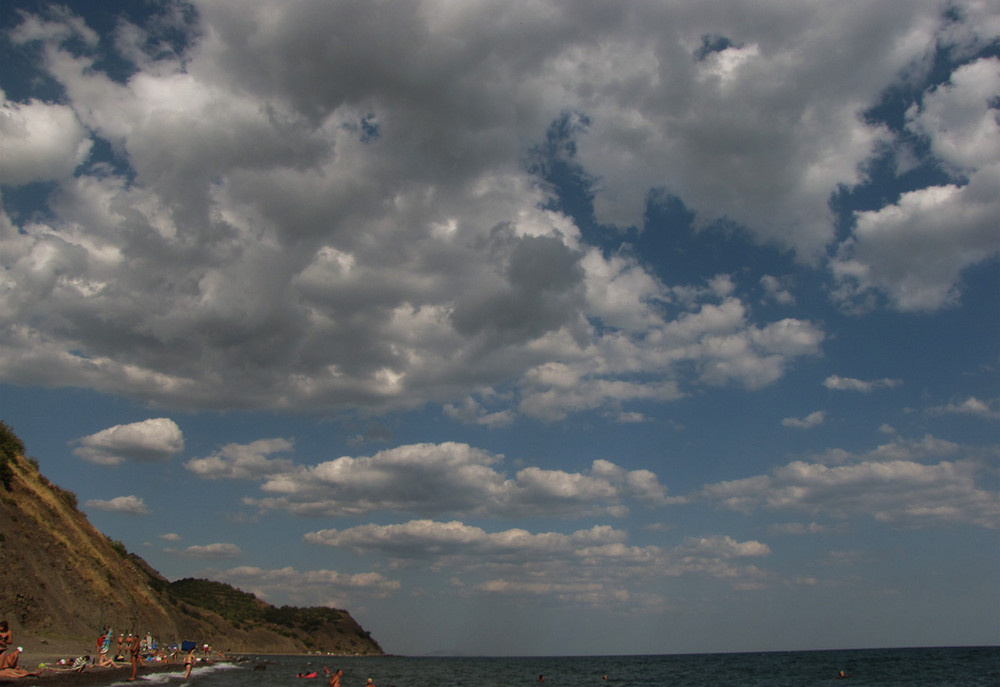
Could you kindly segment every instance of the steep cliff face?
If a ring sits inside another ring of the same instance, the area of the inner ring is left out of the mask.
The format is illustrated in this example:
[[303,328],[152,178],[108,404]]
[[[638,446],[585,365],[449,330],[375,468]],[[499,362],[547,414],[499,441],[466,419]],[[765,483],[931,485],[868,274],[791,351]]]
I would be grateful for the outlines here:
[[7,468],[0,484],[0,611],[18,636],[94,639],[104,625],[116,632],[151,632],[167,643],[185,639],[208,643],[218,649],[239,652],[297,653],[314,651],[369,655],[382,654],[381,648],[344,610],[276,608],[227,585],[198,580],[215,590],[211,598],[228,597],[244,599],[258,622],[246,623],[226,616],[226,609],[190,592],[192,580],[171,583],[138,558],[96,530],[76,507],[76,495],[51,484],[23,454],[8,453],[0,458]]

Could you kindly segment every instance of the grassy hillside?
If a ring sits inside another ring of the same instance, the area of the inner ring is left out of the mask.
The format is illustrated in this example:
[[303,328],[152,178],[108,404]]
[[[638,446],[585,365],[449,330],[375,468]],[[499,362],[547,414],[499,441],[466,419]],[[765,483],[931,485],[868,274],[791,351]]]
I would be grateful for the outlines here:
[[301,637],[307,645],[313,646],[312,637],[331,633],[365,642],[371,641],[370,633],[366,631],[344,610],[324,607],[309,607],[305,608],[288,606],[277,607],[263,602],[253,595],[223,583],[201,579],[186,578],[168,584],[167,592],[171,597],[186,604],[214,612],[237,628],[266,627],[286,636]]

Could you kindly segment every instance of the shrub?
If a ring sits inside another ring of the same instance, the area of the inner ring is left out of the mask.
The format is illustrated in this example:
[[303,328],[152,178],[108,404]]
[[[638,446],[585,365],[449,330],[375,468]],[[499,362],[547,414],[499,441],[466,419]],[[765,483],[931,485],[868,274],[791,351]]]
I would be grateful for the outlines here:
[[111,538],[107,538],[109,543],[114,551],[118,553],[122,558],[128,558],[128,552],[123,542]]
[[13,478],[13,470],[5,458],[0,458],[0,485],[2,485],[5,490],[9,491],[11,482]]
[[6,422],[0,421],[0,483],[5,489],[9,491],[11,482],[13,478],[13,469],[11,465],[16,456],[24,454],[25,447],[21,439],[17,436]]

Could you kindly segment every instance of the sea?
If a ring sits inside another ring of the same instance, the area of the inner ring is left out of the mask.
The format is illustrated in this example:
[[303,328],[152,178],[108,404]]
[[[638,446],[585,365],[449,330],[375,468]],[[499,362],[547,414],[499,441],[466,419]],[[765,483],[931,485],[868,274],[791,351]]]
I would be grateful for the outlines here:
[[[343,670],[342,687],[365,687],[369,677],[377,687],[483,687],[536,686],[549,687],[803,687],[828,685],[832,687],[1000,687],[1000,647],[877,649],[679,655],[550,657],[414,657],[266,656],[248,655],[233,662],[197,667],[186,681],[181,674],[148,675],[142,681],[168,683],[170,687],[262,687],[276,685],[307,687],[328,687],[323,667]],[[296,677],[317,670],[316,679]]]

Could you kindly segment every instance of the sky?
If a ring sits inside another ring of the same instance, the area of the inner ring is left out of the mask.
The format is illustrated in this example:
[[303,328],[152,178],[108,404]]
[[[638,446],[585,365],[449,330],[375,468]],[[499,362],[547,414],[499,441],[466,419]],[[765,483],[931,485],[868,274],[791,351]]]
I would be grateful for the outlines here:
[[599,655],[1000,644],[1000,5],[987,1],[732,2],[552,0],[196,0],[151,2],[3,2],[0,22],[0,413],[51,481],[74,492],[91,523],[170,578],[206,577],[232,584],[271,603],[344,607],[392,654]]

